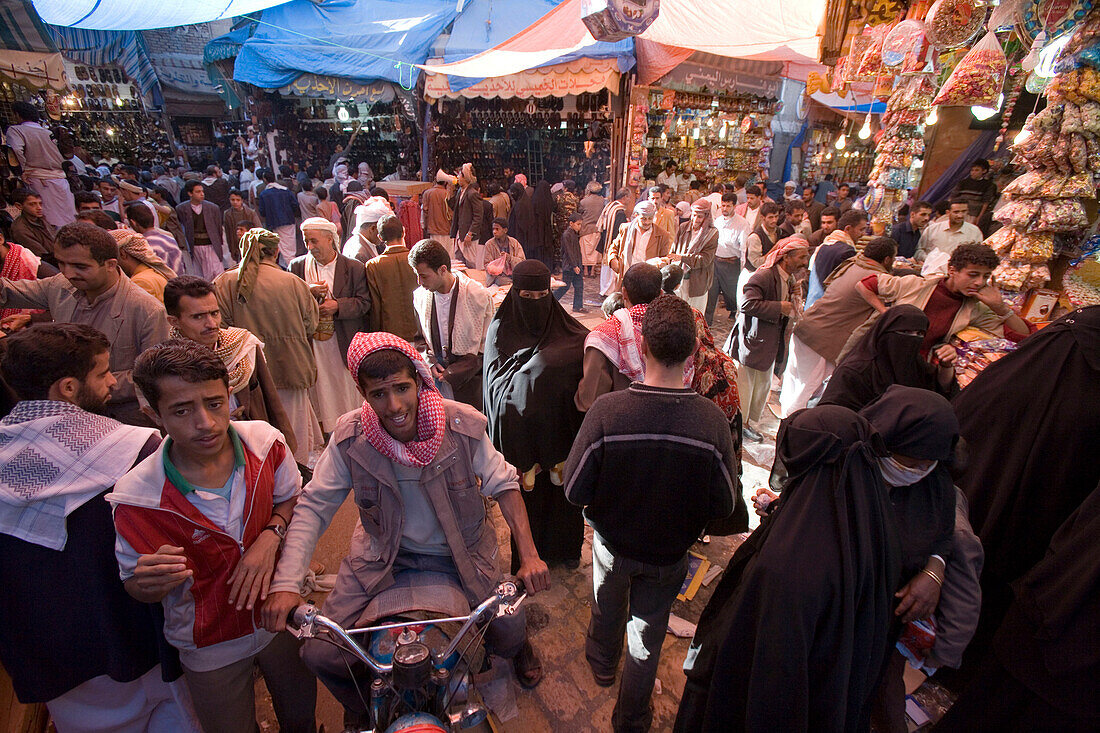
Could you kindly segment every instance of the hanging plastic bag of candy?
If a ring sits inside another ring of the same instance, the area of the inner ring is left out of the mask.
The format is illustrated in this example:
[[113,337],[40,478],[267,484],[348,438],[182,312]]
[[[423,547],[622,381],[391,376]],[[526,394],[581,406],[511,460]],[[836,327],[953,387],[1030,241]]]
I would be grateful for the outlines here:
[[1001,93],[1007,68],[1007,59],[994,33],[987,33],[966,55],[955,68],[941,89],[933,103],[937,106],[993,106]]
[[868,33],[872,40],[860,57],[855,77],[861,81],[872,80],[884,70],[882,50],[883,50],[883,27],[876,27]]

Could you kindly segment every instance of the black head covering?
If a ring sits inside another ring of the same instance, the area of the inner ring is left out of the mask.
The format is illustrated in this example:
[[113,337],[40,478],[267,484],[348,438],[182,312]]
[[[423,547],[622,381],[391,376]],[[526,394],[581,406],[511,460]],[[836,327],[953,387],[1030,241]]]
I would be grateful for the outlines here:
[[846,242],[836,241],[820,247],[814,259],[814,270],[822,286],[831,273],[844,261],[855,256],[856,252],[854,248]]
[[537,299],[519,297],[518,290],[544,290],[549,288],[550,272],[544,264],[536,260],[526,260],[514,266],[513,285],[496,314],[487,331],[484,361],[484,402],[490,437],[506,459],[522,471],[527,471],[536,463],[548,469],[566,458],[584,416],[575,407],[573,399],[581,377],[584,343],[588,330],[576,320],[550,295]]
[[938,465],[930,473],[915,484],[889,488],[902,551],[903,582],[922,570],[933,553],[946,558],[950,551],[955,522],[956,494],[947,463],[952,457],[959,433],[959,426],[950,403],[941,395],[917,388],[893,385],[877,400],[859,412],[878,432],[889,452],[915,458],[939,461]]
[[[556,212],[556,204],[552,193],[550,184],[545,180],[541,180],[536,185],[531,199],[532,203],[532,227],[529,237],[532,249],[539,253],[532,256],[544,257],[546,250],[553,248],[553,218]],[[526,249],[528,242],[523,242]]]
[[947,461],[951,459],[959,433],[959,425],[950,402],[940,395],[916,388],[895,384],[889,387],[880,398],[860,411],[882,438],[884,444],[889,452],[926,460]]
[[847,408],[827,406],[797,412],[781,424],[776,453],[789,472],[786,488],[773,512],[736,552],[701,618],[684,666],[688,679],[675,727],[676,731],[803,730],[868,730],[871,702],[890,644],[890,630],[900,567],[898,543],[886,489],[876,461],[883,447],[867,421]]
[[[924,334],[929,326],[929,320],[922,310],[912,305],[897,305],[887,310],[839,363],[822,397],[821,404],[836,404],[859,410],[882,395],[892,385],[897,384],[934,391],[937,386],[932,369],[919,353]],[[907,331],[917,332],[921,335],[910,335]]]
[[988,652],[988,640],[1001,621],[1012,597],[1009,586],[1041,561],[1054,534],[1100,483],[1100,461],[1095,459],[1095,438],[1100,431],[1100,305],[1073,311],[1020,342],[1019,347],[985,369],[953,400],[963,436],[970,450],[968,467],[957,483],[969,499],[971,523],[985,550],[985,562],[982,574],[983,601],[982,618],[967,657]]

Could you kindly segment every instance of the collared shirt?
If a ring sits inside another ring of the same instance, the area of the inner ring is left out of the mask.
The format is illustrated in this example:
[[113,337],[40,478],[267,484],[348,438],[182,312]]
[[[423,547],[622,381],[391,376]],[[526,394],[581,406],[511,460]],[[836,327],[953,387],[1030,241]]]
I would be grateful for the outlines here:
[[714,221],[714,225],[719,232],[718,247],[715,256],[721,258],[740,258],[746,238],[751,231],[745,218],[735,213],[728,217],[719,215]]
[[638,231],[635,240],[633,248],[631,252],[631,260],[627,265],[627,269],[634,264],[643,263],[646,261],[646,254],[650,238],[655,224],[645,231]]
[[945,221],[929,224],[920,238],[915,258],[923,261],[934,249],[950,254],[961,244],[967,243],[980,244],[984,239],[980,229],[976,226],[964,221],[958,230],[950,230],[949,221]]
[[905,218],[894,226],[891,232],[891,237],[896,241],[898,246],[897,253],[898,257],[912,258],[915,254],[922,235],[922,230],[914,229],[909,219]]
[[237,431],[230,424],[228,431],[234,453],[234,468],[225,485],[219,488],[197,487],[187,480],[174,465],[170,459],[171,437],[165,438],[165,447],[163,453],[163,465],[166,477],[187,499],[194,506],[216,525],[230,532],[230,526],[240,524],[243,532],[243,524],[240,520],[243,513],[244,492],[239,492],[239,496],[235,497],[231,494],[238,475],[245,465],[245,459],[243,447]]

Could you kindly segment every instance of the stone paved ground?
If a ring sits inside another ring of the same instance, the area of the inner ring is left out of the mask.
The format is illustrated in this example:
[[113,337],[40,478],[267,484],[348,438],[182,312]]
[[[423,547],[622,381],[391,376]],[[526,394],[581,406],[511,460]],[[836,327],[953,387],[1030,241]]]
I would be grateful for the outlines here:
[[[577,570],[552,567],[553,588],[531,599],[527,610],[529,633],[542,659],[545,677],[534,691],[524,691],[514,681],[510,684],[517,708],[515,716],[503,723],[504,730],[537,733],[545,731],[609,731],[617,686],[607,689],[595,685],[582,651],[592,594],[591,581],[591,530],[587,529],[581,565]],[[682,665],[690,641],[668,635],[665,639],[658,678],[663,692],[653,695],[654,714],[653,731],[671,730],[684,684]],[[756,488],[766,484],[778,422],[767,409],[762,423],[766,441],[760,445],[747,444],[743,462],[742,493],[749,505]],[[346,550],[357,515],[349,498],[319,543],[314,559],[325,564],[328,572],[335,572]],[[708,546],[698,542],[692,550],[724,567],[742,537],[714,538]],[[320,684],[318,692],[318,719],[329,733],[341,730],[341,708]],[[700,588],[692,602],[675,602],[673,613],[693,623],[697,621],[717,581]],[[602,320],[594,278],[585,279],[587,313],[578,317],[590,328]],[[261,721],[264,731],[278,730],[262,682],[257,683]],[[498,510],[493,511],[502,550],[502,566],[507,567],[510,557],[507,529]],[[721,345],[733,324],[720,308],[714,328],[715,341]],[[571,302],[571,292],[565,300]]]

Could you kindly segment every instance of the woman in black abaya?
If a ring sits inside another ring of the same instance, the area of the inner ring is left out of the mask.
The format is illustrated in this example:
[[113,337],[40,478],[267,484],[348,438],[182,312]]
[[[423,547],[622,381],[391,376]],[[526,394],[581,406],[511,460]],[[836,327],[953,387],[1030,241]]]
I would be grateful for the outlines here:
[[532,217],[530,230],[528,236],[531,248],[529,250],[527,242],[523,243],[528,258],[541,260],[549,269],[554,270],[555,254],[559,243],[554,241],[553,230],[553,219],[556,212],[556,205],[549,182],[543,180],[538,182],[531,197],[532,209]]
[[949,397],[958,391],[952,367],[937,369],[920,356],[919,349],[930,322],[922,310],[912,305],[897,305],[887,310],[841,361],[830,378],[819,404],[836,404],[858,411],[882,395],[888,387],[895,384],[935,391]]
[[968,468],[958,483],[969,500],[971,522],[985,549],[985,564],[982,574],[983,605],[978,629],[956,678],[936,676],[958,693],[977,669],[976,662],[987,655],[993,637],[1012,601],[1011,586],[1041,561],[1055,532],[1100,483],[1100,461],[1096,460],[1095,439],[1100,433],[1100,305],[1071,312],[1020,342],[1019,348],[988,367],[953,400],[963,436],[970,449]]
[[[579,562],[583,540],[583,520],[580,507],[568,503],[561,485],[560,464],[566,459],[584,416],[574,406],[573,396],[581,379],[584,342],[589,331],[565,311],[549,293],[550,271],[542,262],[529,259],[514,266],[512,287],[487,330],[484,360],[484,402],[489,436],[508,461],[517,467],[523,477],[536,468],[533,487],[524,482],[521,491],[538,554],[548,562],[561,562],[575,568]],[[513,573],[518,566],[518,555],[513,544]]]
[[1015,598],[993,640],[992,647],[980,666],[981,674],[967,687],[934,731],[946,733],[994,730],[1009,733],[1030,733],[1034,731],[1100,731],[1100,577],[1100,485],[1093,490],[1055,533],[1042,560],[1011,586]]
[[[938,606],[952,551],[956,514],[956,494],[947,463],[952,460],[959,435],[958,422],[950,403],[941,396],[919,388],[893,385],[878,399],[859,412],[879,435],[891,456],[879,458],[880,471],[887,485],[901,549],[901,580],[904,584],[897,592],[895,639],[904,624],[931,617]],[[905,714],[904,656],[892,649],[874,707],[875,730],[906,732]],[[945,627],[953,630],[961,624],[952,619]],[[972,628],[973,616],[963,626]]]
[[676,731],[865,731],[869,729],[871,700],[889,650],[902,555],[889,497],[878,462],[886,451],[866,419],[843,407],[827,406],[797,412],[781,424],[776,455],[788,473],[776,507],[735,554],[701,618],[685,664],[687,682],[676,722]]
[[531,195],[521,183],[513,183],[508,192],[512,200],[512,207],[509,214],[509,221],[508,234],[516,239],[524,249],[525,255],[533,257],[532,253],[534,245],[532,234],[534,219]]

